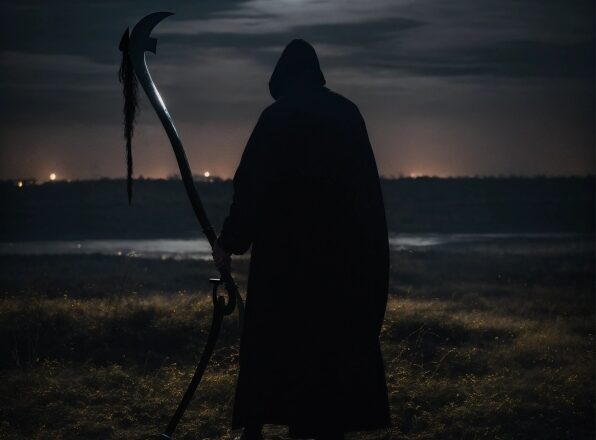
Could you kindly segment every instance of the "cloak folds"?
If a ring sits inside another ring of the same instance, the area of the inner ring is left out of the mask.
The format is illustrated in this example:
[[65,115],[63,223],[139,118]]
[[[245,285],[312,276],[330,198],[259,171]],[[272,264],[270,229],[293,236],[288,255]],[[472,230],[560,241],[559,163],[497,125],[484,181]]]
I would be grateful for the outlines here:
[[389,409],[384,368],[378,339],[387,303],[389,264],[388,239],[384,208],[377,168],[363,118],[355,104],[327,88],[314,49],[303,40],[295,40],[286,47],[271,77],[270,92],[277,101],[263,111],[250,137],[234,177],[233,201],[219,237],[219,244],[230,253],[243,254],[252,246],[243,334],[240,346],[240,369],[236,391],[232,427],[237,428],[256,423],[287,424],[292,436],[311,437],[331,429],[348,431],[384,428],[390,425]]

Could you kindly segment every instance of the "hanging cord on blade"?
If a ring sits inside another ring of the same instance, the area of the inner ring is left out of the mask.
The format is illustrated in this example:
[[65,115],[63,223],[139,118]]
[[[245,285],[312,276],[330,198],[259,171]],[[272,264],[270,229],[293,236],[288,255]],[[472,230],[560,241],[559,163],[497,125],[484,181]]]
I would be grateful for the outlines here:
[[132,175],[133,171],[132,148],[132,140],[134,133],[134,124],[139,109],[138,100],[138,82],[130,56],[128,45],[129,45],[129,30],[127,29],[121,39],[119,47],[122,52],[122,59],[118,74],[119,81],[123,85],[124,107],[123,105],[124,127],[124,136],[126,140],[127,185],[128,202],[131,206],[132,194]]

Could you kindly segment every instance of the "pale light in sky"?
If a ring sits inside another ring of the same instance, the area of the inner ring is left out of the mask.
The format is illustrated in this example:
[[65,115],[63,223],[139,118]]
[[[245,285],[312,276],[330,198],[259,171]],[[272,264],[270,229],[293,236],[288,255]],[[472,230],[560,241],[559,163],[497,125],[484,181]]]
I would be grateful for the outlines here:
[[55,173],[51,173],[50,176],[49,175],[51,181],[52,181],[56,180],[56,176],[57,177]]
[[206,178],[210,177],[210,173],[209,171],[205,171],[204,174],[204,175]]

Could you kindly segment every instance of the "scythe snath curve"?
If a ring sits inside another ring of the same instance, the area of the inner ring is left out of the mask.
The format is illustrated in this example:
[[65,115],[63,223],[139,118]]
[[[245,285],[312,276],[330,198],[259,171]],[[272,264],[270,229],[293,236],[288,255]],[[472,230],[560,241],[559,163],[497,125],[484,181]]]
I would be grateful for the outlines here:
[[[208,218],[193,181],[192,175],[182,143],[169,113],[152,79],[145,61],[145,52],[149,51],[155,54],[157,39],[150,37],[152,31],[157,24],[174,13],[168,12],[157,12],[148,15],[139,21],[130,34],[128,27],[123,35],[119,46],[122,53],[122,62],[119,74],[124,90],[124,122],[127,157],[127,169],[128,175],[127,184],[129,205],[132,197],[132,141],[135,117],[138,109],[137,94],[137,81],[141,85],[159,118],[167,134],[175,154],[183,183],[194,212],[209,243],[213,247],[217,238]],[[193,377],[176,411],[161,437],[170,439],[180,419],[184,413],[205,371],[215,345],[224,316],[232,313],[238,303],[240,326],[242,330],[244,306],[236,285],[229,269],[220,270],[220,278],[211,279],[212,286],[213,316],[210,332],[202,355]],[[227,303],[224,297],[217,295],[217,289],[220,283],[224,284],[228,297]]]

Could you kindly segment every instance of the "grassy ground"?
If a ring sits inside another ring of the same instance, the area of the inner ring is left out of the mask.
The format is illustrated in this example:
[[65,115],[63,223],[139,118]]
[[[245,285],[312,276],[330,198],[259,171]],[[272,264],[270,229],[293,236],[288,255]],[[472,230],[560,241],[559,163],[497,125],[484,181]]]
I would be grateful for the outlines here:
[[[382,338],[394,427],[391,431],[351,434],[352,439],[590,439],[594,437],[594,257],[592,251],[496,249],[454,249],[450,251],[396,252],[392,255],[392,287]],[[148,438],[164,427],[191,375],[209,330],[211,306],[206,279],[213,273],[209,263],[193,261],[167,261],[92,256],[86,257],[1,257],[0,357],[0,437],[16,439],[125,439]],[[238,327],[235,317],[225,321],[218,347],[208,372],[176,435],[178,439],[230,439],[229,423],[237,368]],[[267,426],[267,438],[283,438],[284,429]],[[236,262],[240,282],[244,284],[247,261]]]

